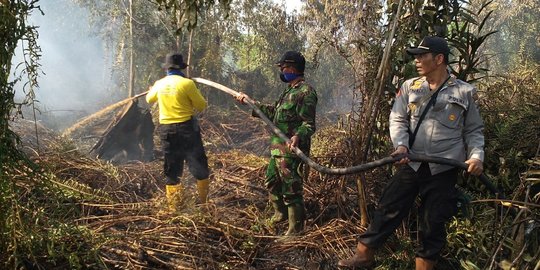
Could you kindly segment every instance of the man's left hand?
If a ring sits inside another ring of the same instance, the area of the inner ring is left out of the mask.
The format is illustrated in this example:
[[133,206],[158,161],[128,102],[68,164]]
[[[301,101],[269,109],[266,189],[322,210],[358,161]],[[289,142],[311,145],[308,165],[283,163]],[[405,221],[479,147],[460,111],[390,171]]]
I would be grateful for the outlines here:
[[238,102],[242,104],[246,104],[246,100],[250,98],[245,94],[243,93],[239,93],[235,98],[237,101]]
[[482,174],[483,170],[483,163],[481,160],[474,158],[472,158],[464,162],[469,165],[468,166],[467,172],[471,174],[472,175],[478,176]]
[[294,147],[298,147],[300,140],[298,136],[296,135],[295,135],[290,138],[290,143],[286,146],[288,146],[289,150],[294,151],[292,150]]

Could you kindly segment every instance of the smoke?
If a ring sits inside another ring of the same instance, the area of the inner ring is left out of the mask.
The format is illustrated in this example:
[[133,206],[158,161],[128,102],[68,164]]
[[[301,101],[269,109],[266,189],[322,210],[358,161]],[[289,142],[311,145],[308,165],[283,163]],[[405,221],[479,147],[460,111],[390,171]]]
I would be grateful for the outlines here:
[[[98,29],[93,29],[90,22],[88,13],[71,0],[48,0],[39,2],[44,15],[39,12],[34,12],[30,18],[30,23],[38,27],[39,38],[38,43],[42,50],[42,54],[40,62],[43,73],[38,80],[39,86],[35,91],[37,101],[36,106],[42,113],[37,117],[50,127],[57,129],[63,129],[82,117],[96,111],[105,105],[111,103],[110,76],[111,65],[106,56],[105,45],[103,41],[98,35]],[[20,63],[22,59],[22,49],[19,48],[12,64]],[[23,95],[22,82],[16,88],[16,98],[20,100]]]

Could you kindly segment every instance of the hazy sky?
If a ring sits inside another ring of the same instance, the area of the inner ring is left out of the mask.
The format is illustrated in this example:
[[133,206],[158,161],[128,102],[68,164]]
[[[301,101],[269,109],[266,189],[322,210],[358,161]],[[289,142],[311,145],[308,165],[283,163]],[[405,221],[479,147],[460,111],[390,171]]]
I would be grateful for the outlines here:
[[290,12],[296,9],[298,11],[300,9],[303,4],[300,0],[283,0],[280,2],[285,2],[285,5],[288,12]]

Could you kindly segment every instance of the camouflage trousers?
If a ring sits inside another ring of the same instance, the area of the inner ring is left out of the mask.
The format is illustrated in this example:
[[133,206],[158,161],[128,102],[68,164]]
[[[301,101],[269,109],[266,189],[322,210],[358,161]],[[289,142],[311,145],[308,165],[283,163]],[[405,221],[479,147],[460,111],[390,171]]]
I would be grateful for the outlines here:
[[303,204],[303,171],[304,165],[300,158],[293,154],[277,149],[273,149],[271,152],[272,155],[266,173],[265,185],[269,189],[270,195],[272,200],[282,200],[286,205],[299,204]]

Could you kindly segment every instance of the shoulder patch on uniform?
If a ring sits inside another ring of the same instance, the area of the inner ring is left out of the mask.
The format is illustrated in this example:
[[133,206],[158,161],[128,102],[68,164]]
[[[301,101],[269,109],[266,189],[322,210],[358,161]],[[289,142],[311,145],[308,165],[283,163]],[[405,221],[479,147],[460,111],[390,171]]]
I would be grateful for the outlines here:
[[302,87],[306,85],[304,80],[301,80],[299,81],[293,85],[292,84],[292,88],[304,88]]
[[424,83],[425,79],[424,77],[420,77],[412,81],[410,85],[410,89],[414,91],[414,90],[418,90],[422,88],[422,84]]
[[448,86],[452,86],[457,84],[457,79],[452,75],[451,75],[447,83]]

